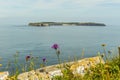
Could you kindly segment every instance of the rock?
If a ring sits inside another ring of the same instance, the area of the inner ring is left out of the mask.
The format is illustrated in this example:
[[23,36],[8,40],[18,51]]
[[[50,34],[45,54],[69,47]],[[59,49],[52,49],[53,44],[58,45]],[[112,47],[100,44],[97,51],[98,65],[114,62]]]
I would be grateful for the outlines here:
[[70,71],[71,69],[74,74],[78,73],[82,75],[84,75],[86,71],[87,70],[91,67],[97,65],[99,63],[105,64],[103,63],[105,63],[103,59],[102,58],[98,56],[98,57],[87,58],[80,60],[77,62],[73,63],[71,67],[70,66]]
[[[76,62],[73,61],[73,62],[66,63],[58,65],[59,64],[55,65],[49,66],[35,70],[34,70],[20,74],[19,76],[18,74],[18,80],[40,80],[38,79],[43,80],[50,80],[55,76],[62,76],[63,75],[61,69],[57,67],[61,65],[62,66],[65,64],[70,64],[70,66],[71,64],[70,69],[73,73],[73,74],[77,74],[84,75],[86,71],[87,70],[92,66],[94,66],[98,64],[99,63],[103,63],[104,64],[105,63],[103,59],[99,56],[96,57],[86,58],[85,58],[81,60],[79,60]],[[62,69],[64,69],[63,67]]]
[[9,72],[7,71],[3,72],[0,72],[0,80],[6,80],[9,75]]
[[20,80],[41,80],[39,79],[44,80],[50,80],[48,74],[47,75],[44,71],[43,73],[37,71],[31,70],[33,71],[23,73],[19,75],[17,79]]
[[51,71],[49,72],[49,76],[51,79],[56,76],[62,76],[63,75],[60,69],[59,70]]

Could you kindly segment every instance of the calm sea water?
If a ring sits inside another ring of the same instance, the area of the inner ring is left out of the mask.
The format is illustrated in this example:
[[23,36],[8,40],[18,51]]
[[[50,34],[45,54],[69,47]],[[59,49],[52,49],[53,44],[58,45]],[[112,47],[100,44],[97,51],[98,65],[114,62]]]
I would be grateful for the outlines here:
[[3,67],[6,66],[6,65],[8,61],[13,59],[13,55],[17,52],[15,51],[19,51],[19,58],[21,63],[24,62],[25,62],[25,56],[29,55],[31,52],[33,56],[39,56],[42,60],[42,57],[46,57],[48,62],[48,65],[55,64],[57,63],[57,58],[54,50],[50,48],[55,43],[59,44],[61,53],[60,56],[62,60],[67,60],[70,56],[71,58],[76,57],[80,58],[82,51],[84,48],[85,56],[85,57],[96,56],[98,51],[101,52],[103,52],[101,45],[102,44],[104,43],[107,44],[107,49],[109,50],[117,48],[120,44],[120,26],[108,26],[104,27],[90,26],[65,26],[67,27],[60,26],[42,27],[33,27],[22,25],[11,25],[7,26],[0,26],[0,57],[2,57],[2,59],[0,62],[1,63],[3,64]]

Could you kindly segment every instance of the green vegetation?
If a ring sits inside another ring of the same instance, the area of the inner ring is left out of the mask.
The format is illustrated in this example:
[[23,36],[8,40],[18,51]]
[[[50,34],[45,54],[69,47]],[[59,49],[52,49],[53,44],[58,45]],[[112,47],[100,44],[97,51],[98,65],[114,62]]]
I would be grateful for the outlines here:
[[113,57],[115,58],[111,58],[113,59],[109,61],[104,64],[99,64],[93,67],[92,67],[88,70],[84,76],[83,76],[79,74],[73,74],[70,70],[69,66],[67,65],[65,66],[65,70],[62,71],[63,75],[64,76],[58,76],[54,77],[54,79],[52,80],[120,80],[120,62],[119,57]]

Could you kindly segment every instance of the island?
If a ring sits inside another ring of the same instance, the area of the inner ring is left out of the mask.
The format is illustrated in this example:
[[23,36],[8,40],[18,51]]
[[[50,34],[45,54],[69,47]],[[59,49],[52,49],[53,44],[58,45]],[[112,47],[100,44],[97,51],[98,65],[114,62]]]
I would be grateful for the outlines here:
[[27,25],[32,26],[38,26],[42,27],[47,26],[107,26],[103,23],[99,23],[91,22],[36,22],[34,23],[30,23]]

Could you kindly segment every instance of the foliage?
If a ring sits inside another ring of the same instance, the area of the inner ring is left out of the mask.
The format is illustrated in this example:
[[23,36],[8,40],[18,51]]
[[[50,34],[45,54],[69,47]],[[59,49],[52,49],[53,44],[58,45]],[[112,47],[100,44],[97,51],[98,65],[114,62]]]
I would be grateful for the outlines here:
[[58,76],[54,77],[54,79],[52,80],[120,80],[120,65],[119,67],[120,63],[119,59],[120,58],[116,57],[114,58],[110,61],[107,63],[103,64],[99,64],[94,67],[91,67],[84,76],[83,76],[79,74],[73,74],[70,70],[69,66],[67,65],[64,66],[65,69],[62,71],[63,75],[64,76]]

